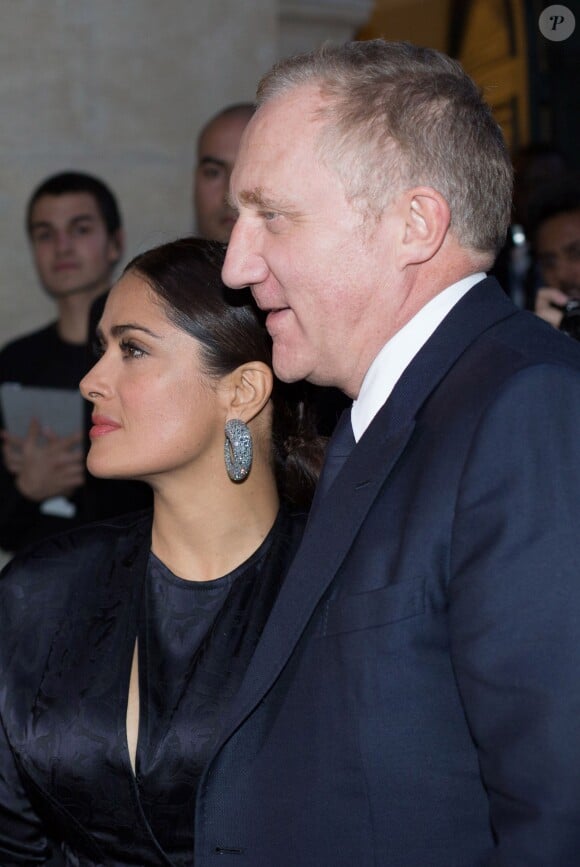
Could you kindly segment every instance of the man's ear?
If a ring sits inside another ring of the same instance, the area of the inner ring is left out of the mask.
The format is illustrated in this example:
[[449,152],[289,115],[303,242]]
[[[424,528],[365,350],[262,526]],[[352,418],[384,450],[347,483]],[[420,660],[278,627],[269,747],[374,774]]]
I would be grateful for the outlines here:
[[123,229],[119,228],[114,233],[109,236],[109,245],[111,266],[114,267],[121,259],[124,253],[125,245],[125,234]]
[[439,250],[444,241],[448,231],[451,219],[451,212],[446,199],[437,191],[430,187],[417,187],[404,192],[399,202],[404,225],[402,242],[399,246],[399,264],[403,267],[423,263],[433,258]]
[[247,423],[257,416],[268,402],[272,393],[273,383],[273,372],[264,362],[252,361],[240,366],[228,376],[227,391],[227,420],[237,418]]

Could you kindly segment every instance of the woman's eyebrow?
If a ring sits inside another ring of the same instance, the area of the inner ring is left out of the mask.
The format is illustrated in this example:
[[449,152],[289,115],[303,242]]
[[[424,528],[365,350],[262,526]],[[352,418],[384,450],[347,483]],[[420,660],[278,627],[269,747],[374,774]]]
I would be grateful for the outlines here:
[[134,323],[127,323],[125,324],[121,324],[113,325],[110,330],[110,334],[114,337],[117,337],[130,330],[141,331],[157,339],[162,339],[162,336],[154,332],[145,326]]

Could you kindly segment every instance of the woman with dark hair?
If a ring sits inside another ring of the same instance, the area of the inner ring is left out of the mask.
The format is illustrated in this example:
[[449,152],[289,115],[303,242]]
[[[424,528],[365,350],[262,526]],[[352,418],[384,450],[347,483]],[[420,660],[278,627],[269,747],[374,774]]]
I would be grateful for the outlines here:
[[88,468],[96,476],[145,480],[155,495],[153,514],[142,513],[90,526],[42,543],[10,563],[0,582],[0,733],[0,864],[7,865],[62,863],[69,865],[193,865],[196,785],[215,748],[230,699],[238,689],[300,537],[323,449],[298,387],[273,386],[269,338],[250,297],[227,291],[219,278],[223,256],[220,246],[195,239],[184,239],[136,256],[111,292],[99,326],[101,358],[80,384],[83,395],[94,405]]

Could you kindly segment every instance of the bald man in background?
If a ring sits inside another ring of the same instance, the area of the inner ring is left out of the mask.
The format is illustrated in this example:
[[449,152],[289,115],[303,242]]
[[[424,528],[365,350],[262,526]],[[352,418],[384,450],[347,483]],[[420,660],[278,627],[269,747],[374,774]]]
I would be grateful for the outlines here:
[[193,202],[197,234],[207,239],[214,240],[224,243],[228,243],[236,217],[228,202],[227,197],[231,172],[237,156],[243,131],[255,111],[255,106],[251,103],[238,103],[224,108],[211,118],[202,129],[199,135],[197,145],[197,159],[194,173]]

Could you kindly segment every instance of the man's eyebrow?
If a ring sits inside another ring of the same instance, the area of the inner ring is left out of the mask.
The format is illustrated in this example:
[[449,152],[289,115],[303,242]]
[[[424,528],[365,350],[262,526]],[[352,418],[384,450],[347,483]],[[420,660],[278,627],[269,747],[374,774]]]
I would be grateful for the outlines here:
[[[243,205],[250,206],[266,211],[273,211],[291,216],[297,214],[296,209],[289,203],[269,197],[260,187],[252,190],[242,190],[237,197],[237,201]],[[229,203],[235,208],[236,203],[228,196]]]
[[[73,217],[69,220],[69,224],[75,224],[75,223],[88,221],[93,222],[97,219],[94,214],[87,213],[89,214],[79,214]],[[52,228],[53,224],[48,220],[35,220],[31,222],[30,227],[31,231],[40,228]]]
[[35,220],[30,222],[30,232],[36,229],[51,228],[52,224],[46,220]]
[[81,221],[95,221],[97,218],[95,214],[89,214],[82,214],[76,215],[71,218],[70,222],[75,223]]
[[226,161],[210,155],[205,155],[199,159],[198,166],[210,165],[214,165],[223,168],[227,167]]

